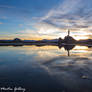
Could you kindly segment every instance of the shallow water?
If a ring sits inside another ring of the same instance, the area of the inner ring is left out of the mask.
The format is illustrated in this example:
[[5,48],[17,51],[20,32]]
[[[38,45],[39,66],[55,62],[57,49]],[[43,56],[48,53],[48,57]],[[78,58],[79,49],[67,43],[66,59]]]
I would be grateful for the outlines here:
[[[89,48],[85,46],[75,46],[72,50],[68,51],[64,49],[64,47],[63,46],[60,50],[57,46],[41,46],[43,47],[31,46],[15,47],[9,46],[1,46],[0,49],[0,88],[5,87],[10,87],[12,88],[17,87],[21,87],[26,89],[26,92],[92,92],[92,48]],[[7,92],[6,90],[5,92]]]

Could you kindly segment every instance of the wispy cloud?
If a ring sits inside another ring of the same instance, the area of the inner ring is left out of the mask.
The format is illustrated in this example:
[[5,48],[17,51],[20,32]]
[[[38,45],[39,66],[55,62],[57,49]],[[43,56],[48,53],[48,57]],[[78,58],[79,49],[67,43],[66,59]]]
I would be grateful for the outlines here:
[[90,0],[85,1],[87,0],[64,0],[64,2],[59,4],[59,6],[57,6],[53,9],[50,10],[47,15],[41,18],[40,22],[43,22],[51,25],[56,27],[63,28],[73,28],[71,29],[80,28],[89,28],[87,27],[91,26],[92,22],[91,19],[92,21],[92,9],[91,4],[92,6],[92,1]]
[[0,8],[16,8],[14,6],[4,5],[0,5]]
[[3,24],[1,21],[0,24]]
[[[79,34],[85,35],[90,37],[90,35],[92,31],[92,9],[91,4],[92,6],[92,2],[91,0],[85,1],[87,0],[64,0],[62,4],[61,2],[58,4],[48,12],[45,16],[41,17],[33,17],[33,20],[36,20],[40,22],[38,23],[37,21],[37,24],[33,27],[37,30],[24,30],[25,32],[22,31],[23,33],[28,35],[32,37],[35,35],[35,37],[49,37],[47,36],[54,38],[60,37],[61,36],[62,38],[66,35],[65,30],[69,28],[72,32],[76,32],[71,34],[75,35],[73,36],[77,35],[81,35]],[[19,26],[21,26],[20,24]]]

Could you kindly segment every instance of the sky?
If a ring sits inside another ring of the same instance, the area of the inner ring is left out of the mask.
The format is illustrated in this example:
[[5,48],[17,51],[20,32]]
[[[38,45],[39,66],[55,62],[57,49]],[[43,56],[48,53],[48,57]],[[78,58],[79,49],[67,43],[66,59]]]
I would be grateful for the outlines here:
[[44,39],[53,39],[61,37],[62,38],[67,35],[67,32],[68,28],[71,32],[70,35],[74,37],[76,39],[87,39],[92,38],[92,0],[0,0],[0,39],[12,39],[16,38],[25,39],[35,40]]

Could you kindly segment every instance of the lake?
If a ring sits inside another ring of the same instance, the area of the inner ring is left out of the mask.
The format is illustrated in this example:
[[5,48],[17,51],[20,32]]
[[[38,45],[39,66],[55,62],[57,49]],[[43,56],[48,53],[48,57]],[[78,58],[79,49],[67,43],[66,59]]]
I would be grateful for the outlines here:
[[[34,46],[22,46],[18,47],[8,46],[1,46],[0,49],[0,88],[4,87],[8,88],[7,87],[15,88],[13,87],[21,87],[26,89],[26,92],[92,92],[92,48],[89,48],[85,46],[74,46],[70,51],[65,49],[64,47],[60,48],[57,46],[38,46],[40,47]],[[7,91],[1,91],[3,92],[7,92]],[[8,92],[12,92],[13,91],[9,91]],[[19,92],[21,91],[17,91],[15,92]],[[22,90],[21,92],[23,92]]]

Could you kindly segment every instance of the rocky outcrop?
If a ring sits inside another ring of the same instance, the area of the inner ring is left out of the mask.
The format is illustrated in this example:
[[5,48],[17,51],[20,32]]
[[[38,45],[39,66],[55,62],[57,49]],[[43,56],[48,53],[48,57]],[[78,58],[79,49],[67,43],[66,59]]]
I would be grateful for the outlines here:
[[63,41],[65,43],[71,44],[76,42],[76,40],[72,37],[68,35],[67,37],[66,35]]

